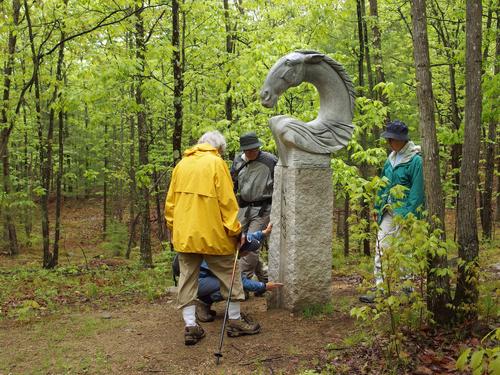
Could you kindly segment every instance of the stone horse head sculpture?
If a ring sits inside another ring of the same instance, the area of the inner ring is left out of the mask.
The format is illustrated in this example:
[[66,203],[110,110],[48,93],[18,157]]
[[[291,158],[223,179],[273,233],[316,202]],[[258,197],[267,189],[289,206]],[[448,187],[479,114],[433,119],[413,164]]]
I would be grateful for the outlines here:
[[286,166],[294,164],[299,160],[307,159],[310,154],[330,154],[346,146],[351,137],[354,128],[352,123],[355,93],[353,83],[342,65],[325,55],[314,51],[295,51],[278,60],[269,72],[260,93],[262,106],[273,108],[278,99],[288,88],[298,86],[304,81],[313,84],[318,90],[320,97],[320,107],[318,115],[315,119],[307,123],[289,116],[277,116],[270,119],[270,127],[277,144],[280,160],[280,164]]

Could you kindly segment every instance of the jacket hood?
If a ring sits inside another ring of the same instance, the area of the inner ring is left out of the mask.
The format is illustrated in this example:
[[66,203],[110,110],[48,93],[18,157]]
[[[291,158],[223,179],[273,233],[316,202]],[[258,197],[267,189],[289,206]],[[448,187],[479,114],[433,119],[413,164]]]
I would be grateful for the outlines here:
[[398,160],[398,164],[403,164],[408,162],[412,159],[414,155],[422,153],[421,152],[421,148],[419,145],[415,145],[413,141],[408,141],[404,147],[397,153],[392,151],[390,155],[389,154],[389,158],[392,164],[393,164],[396,158],[396,155],[398,154],[400,158],[400,160]]
[[219,155],[219,153],[217,149],[211,145],[207,143],[201,143],[203,144],[198,144],[184,151],[184,156],[190,156],[199,152],[212,152],[218,155]]

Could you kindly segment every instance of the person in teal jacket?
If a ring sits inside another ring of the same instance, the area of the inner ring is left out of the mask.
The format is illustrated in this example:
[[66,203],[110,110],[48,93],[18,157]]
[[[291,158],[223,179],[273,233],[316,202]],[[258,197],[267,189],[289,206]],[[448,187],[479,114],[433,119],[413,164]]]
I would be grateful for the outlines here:
[[[375,208],[377,212],[376,219],[379,226],[379,231],[377,235],[377,241],[374,270],[376,289],[380,289],[383,282],[383,273],[381,259],[384,248],[388,246],[389,237],[398,235],[398,227],[393,224],[393,217],[398,216],[407,217],[410,213],[420,218],[424,203],[423,164],[420,154],[420,147],[416,145],[409,139],[407,126],[400,119],[388,123],[385,130],[381,136],[386,139],[392,151],[385,163],[380,177],[388,180],[387,185],[379,190]],[[390,194],[391,189],[398,185],[405,187],[403,197],[396,198]],[[373,294],[359,297],[362,302],[372,303],[375,297]]]

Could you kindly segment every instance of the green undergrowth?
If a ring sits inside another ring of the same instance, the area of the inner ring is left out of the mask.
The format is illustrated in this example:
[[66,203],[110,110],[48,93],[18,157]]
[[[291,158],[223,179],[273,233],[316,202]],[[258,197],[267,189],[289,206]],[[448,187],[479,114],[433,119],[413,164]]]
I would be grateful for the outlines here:
[[59,267],[52,270],[42,269],[38,266],[22,266],[6,269],[0,269],[0,319],[12,319],[26,321],[38,317],[61,311],[66,307],[74,305],[86,305],[99,302],[99,305],[113,304],[118,301],[140,299],[151,301],[162,297],[172,282],[169,252],[163,252],[155,258],[155,268],[145,269],[134,261],[126,261],[122,258],[95,258],[84,264]]
[[333,314],[334,312],[334,307],[332,303],[327,303],[325,304],[316,304],[305,307],[302,311],[302,315],[306,318],[312,318],[320,316],[329,315]]
[[[68,374],[107,374],[112,372],[110,357],[106,353],[106,346],[99,342],[91,349],[82,350],[82,343],[126,326],[127,322],[118,318],[108,319],[103,319],[99,317],[76,314],[68,314],[63,319],[47,317],[42,321],[36,322],[26,327],[26,336],[17,340],[30,340],[22,343],[24,350],[0,352],[0,373],[23,373],[38,374],[45,373]],[[36,350],[30,360],[26,362],[26,353],[30,351],[33,346],[40,346],[45,350]]]

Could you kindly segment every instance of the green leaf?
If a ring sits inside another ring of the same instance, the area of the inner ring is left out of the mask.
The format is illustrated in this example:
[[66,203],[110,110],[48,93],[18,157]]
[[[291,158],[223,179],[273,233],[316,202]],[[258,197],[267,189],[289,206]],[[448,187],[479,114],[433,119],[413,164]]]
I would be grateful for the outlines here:
[[471,351],[471,348],[467,348],[459,357],[456,362],[456,368],[461,371],[464,370],[467,363],[467,360],[469,355]]
[[490,362],[488,369],[489,374],[495,375],[500,374],[500,355],[496,355],[494,359]]
[[484,350],[480,350],[478,351],[477,351],[472,354],[470,364],[472,368],[474,371],[481,366],[484,354]]

